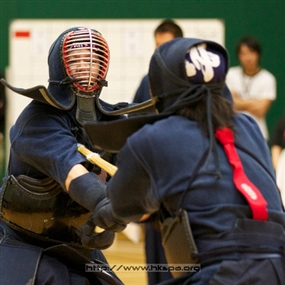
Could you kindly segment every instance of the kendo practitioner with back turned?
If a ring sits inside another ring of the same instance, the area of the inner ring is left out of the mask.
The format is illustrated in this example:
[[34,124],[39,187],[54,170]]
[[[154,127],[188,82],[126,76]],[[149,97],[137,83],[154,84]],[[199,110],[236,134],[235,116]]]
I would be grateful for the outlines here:
[[[158,211],[163,244],[169,265],[179,264],[189,268],[189,264],[200,265],[201,270],[173,272],[174,279],[159,284],[223,285],[234,284],[248,284],[255,285],[274,284],[282,285],[285,281],[285,216],[268,147],[256,122],[249,115],[234,112],[232,97],[225,83],[228,67],[228,54],[224,47],[215,42],[202,39],[186,38],[177,38],[158,47],[151,58],[148,75],[152,99],[157,111],[156,120],[149,122],[147,115],[142,119],[147,123],[127,137],[117,156],[117,171],[106,185],[107,196],[97,206],[91,217],[93,223],[103,228],[116,231],[116,225],[140,220]],[[93,122],[89,126],[90,136],[100,123]],[[127,119],[130,124],[135,118]],[[92,140],[96,146],[96,136]]]

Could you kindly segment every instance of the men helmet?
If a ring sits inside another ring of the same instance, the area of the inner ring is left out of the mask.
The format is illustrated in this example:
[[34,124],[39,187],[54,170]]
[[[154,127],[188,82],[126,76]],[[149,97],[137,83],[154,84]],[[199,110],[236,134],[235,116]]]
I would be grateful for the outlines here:
[[201,39],[189,38],[179,38],[168,42],[157,48],[151,59],[149,70],[149,77],[150,87],[156,109],[159,113],[164,112],[174,112],[178,107],[180,108],[196,102],[202,95],[207,93],[205,87],[211,91],[219,89],[217,93],[229,100],[232,101],[231,95],[225,84],[225,79],[228,68],[228,56],[226,51],[222,46],[215,42]]
[[53,44],[50,49],[48,58],[49,72],[49,77],[50,75],[48,90],[55,99],[62,105],[70,109],[77,100],[77,106],[76,117],[78,122],[82,124],[86,121],[96,121],[96,116],[94,100],[95,96],[99,96],[103,86],[107,85],[106,77],[109,65],[110,54],[107,42],[98,31],[92,29],[91,28],[72,28],[62,33]]

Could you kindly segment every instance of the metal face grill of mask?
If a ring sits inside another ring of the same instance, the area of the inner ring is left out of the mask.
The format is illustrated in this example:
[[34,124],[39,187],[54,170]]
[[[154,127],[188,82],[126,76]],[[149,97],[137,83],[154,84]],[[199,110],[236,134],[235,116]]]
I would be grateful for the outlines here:
[[84,28],[71,32],[64,37],[62,49],[63,60],[67,75],[77,80],[73,84],[77,90],[86,93],[91,93],[100,87],[99,84],[100,80],[105,78],[108,70],[109,60],[110,59],[108,46],[101,34],[89,29]]

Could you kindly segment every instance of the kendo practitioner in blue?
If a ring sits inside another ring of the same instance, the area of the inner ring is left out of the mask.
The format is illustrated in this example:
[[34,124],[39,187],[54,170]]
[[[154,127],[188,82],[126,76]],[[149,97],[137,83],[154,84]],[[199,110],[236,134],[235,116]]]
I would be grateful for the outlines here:
[[[144,219],[150,214],[159,211],[163,242],[168,263],[187,265],[194,264],[191,270],[186,271],[173,270],[174,279],[166,281],[160,284],[207,284],[211,285],[232,284],[285,284],[285,216],[275,178],[269,150],[255,121],[247,115],[234,113],[232,97],[225,84],[225,79],[228,69],[228,56],[226,51],[221,45],[208,40],[188,38],[180,38],[168,42],[157,48],[151,59],[149,69],[149,79],[152,98],[158,113],[156,122],[146,124],[129,136],[117,156],[118,171],[108,182],[106,188],[108,197],[100,202],[93,213],[92,220],[95,224],[103,228],[112,230],[118,221],[125,223]],[[181,232],[181,224],[186,226]]]
[[[114,239],[114,232],[104,231],[98,234],[94,230],[94,225],[85,223],[99,201],[106,197],[104,184],[98,183],[102,181],[98,175],[102,171],[89,163],[77,150],[77,143],[92,148],[83,128],[83,123],[87,122],[117,119],[121,117],[118,104],[111,105],[99,99],[100,91],[107,83],[105,79],[109,64],[109,45],[98,31],[83,27],[76,27],[64,31],[51,46],[48,57],[49,75],[49,84],[47,89],[42,85],[27,89],[11,87],[3,78],[1,82],[7,87],[20,94],[34,99],[22,112],[10,131],[11,148],[8,169],[1,190],[0,213],[0,284],[64,284],[122,284],[112,271],[86,272],[85,265],[92,262],[96,264],[108,264],[100,250],[110,246]],[[110,110],[116,112],[111,116],[107,115]],[[119,228],[124,229],[125,225],[120,223]]]

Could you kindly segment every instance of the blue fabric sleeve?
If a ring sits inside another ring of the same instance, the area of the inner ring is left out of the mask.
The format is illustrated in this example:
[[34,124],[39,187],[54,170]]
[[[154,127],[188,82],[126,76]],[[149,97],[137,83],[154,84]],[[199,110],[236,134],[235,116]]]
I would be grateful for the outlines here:
[[[51,177],[57,181],[65,190],[64,183],[68,173],[74,165],[85,162],[85,158],[77,151],[77,140],[72,132],[72,125],[71,121],[66,113],[49,106],[43,106],[40,104],[32,104],[21,114],[16,123],[11,129],[10,133],[11,145],[10,172],[16,175],[23,174],[39,178],[40,174],[36,172],[41,172],[47,176]],[[34,111],[34,108],[38,108],[37,112]]]
[[107,196],[109,197],[112,207],[113,212],[118,216],[123,218],[127,218],[128,221],[137,221],[145,214],[154,212],[159,209],[159,205],[160,203],[159,198],[156,194],[155,189],[156,189],[155,182],[151,177],[151,173],[145,169],[143,165],[133,151],[127,141],[127,143],[120,151],[117,158],[117,162],[118,170],[115,175],[107,184]]

